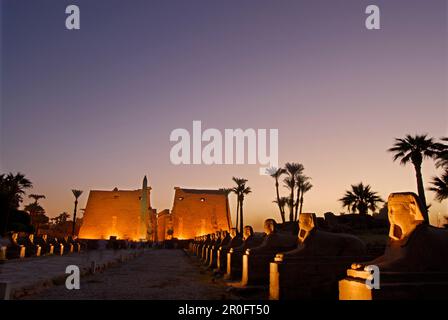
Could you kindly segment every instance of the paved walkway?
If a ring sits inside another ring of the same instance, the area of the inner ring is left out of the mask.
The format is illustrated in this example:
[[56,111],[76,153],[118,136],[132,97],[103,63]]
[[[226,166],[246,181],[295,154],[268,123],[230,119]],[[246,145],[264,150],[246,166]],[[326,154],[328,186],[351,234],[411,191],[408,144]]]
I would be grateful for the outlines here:
[[204,299],[221,299],[228,298],[225,286],[219,283],[215,283],[210,274],[203,272],[182,250],[165,250],[148,250],[141,256],[129,262],[106,269],[103,273],[99,273],[82,277],[79,290],[67,290],[64,285],[56,286],[35,295],[26,298],[30,299],[164,299],[168,300],[173,299],[199,300]]
[[52,287],[56,284],[65,284],[65,280],[67,276],[65,272],[67,266],[71,265],[75,265],[79,267],[81,275],[86,275],[92,272],[92,261],[95,261],[95,270],[102,270],[108,267],[134,258],[138,255],[143,253],[143,250],[119,250],[115,251],[111,250],[97,250],[81,253],[75,253],[63,256],[47,256],[31,258],[9,260],[0,264],[0,285],[7,283],[10,289],[10,298],[15,299],[24,296],[36,293],[48,287]]

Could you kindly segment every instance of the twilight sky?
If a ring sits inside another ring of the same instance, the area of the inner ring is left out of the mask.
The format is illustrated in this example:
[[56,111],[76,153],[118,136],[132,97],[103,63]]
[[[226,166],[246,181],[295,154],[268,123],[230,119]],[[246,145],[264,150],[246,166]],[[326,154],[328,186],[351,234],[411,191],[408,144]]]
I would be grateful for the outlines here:
[[[275,191],[272,178],[258,175],[259,165],[172,165],[169,156],[173,142],[168,141],[171,130],[185,128],[192,132],[192,120],[201,120],[203,128],[232,129],[236,128],[279,129],[279,158],[281,164],[290,161],[303,163],[314,187],[305,197],[304,210],[322,214],[327,211],[342,212],[337,200],[350,185],[362,181],[369,184],[385,199],[390,192],[416,190],[413,167],[400,167],[385,150],[393,144],[393,138],[416,133],[426,133],[437,138],[447,135],[448,85],[448,59],[447,2],[443,0],[350,1],[249,0],[85,0],[1,0],[2,37],[1,62],[2,89],[1,110],[1,172],[21,171],[34,182],[32,193],[46,194],[47,199],[41,201],[50,216],[73,211],[72,188],[84,189],[80,207],[85,206],[89,189],[138,189],[145,173],[153,189],[152,204],[157,209],[171,208],[175,187],[215,188],[231,186],[231,176],[246,177],[254,192],[245,200],[246,221],[259,229],[263,219],[269,217],[280,219],[274,204]],[[364,27],[365,9],[368,4],[377,4],[381,10],[381,30],[369,31]],[[65,29],[65,7],[70,4],[78,4],[81,11],[81,29],[73,32]],[[431,212],[433,222],[441,215],[448,213],[446,203],[438,204],[431,192],[426,196],[433,205]],[[423,173],[427,181],[437,173],[431,160],[427,160]]]

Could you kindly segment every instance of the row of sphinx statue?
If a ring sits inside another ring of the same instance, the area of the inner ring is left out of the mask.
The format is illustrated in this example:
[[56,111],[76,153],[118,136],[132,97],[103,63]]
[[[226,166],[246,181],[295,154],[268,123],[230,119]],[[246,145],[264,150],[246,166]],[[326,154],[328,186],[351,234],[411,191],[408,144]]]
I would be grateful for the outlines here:
[[81,244],[76,237],[66,236],[62,238],[51,237],[51,238],[46,235],[35,236],[34,234],[28,234],[19,238],[19,233],[13,231],[5,242],[1,244],[0,253],[0,260],[11,259],[15,259],[29,257],[35,257],[47,255],[62,255],[81,251]]
[[[326,232],[317,226],[315,213],[300,213],[298,224],[299,230],[296,235],[278,230],[277,224],[273,218],[264,221],[264,236],[256,236],[251,226],[246,226],[242,235],[237,234],[236,229],[218,232],[197,237],[190,245],[189,249],[208,269],[230,281],[238,280],[238,285],[242,287],[258,286],[262,288],[268,288],[269,299],[327,299],[358,300],[436,298],[448,298],[448,230],[431,226],[423,219],[423,209],[417,196],[413,193],[392,193],[388,200],[388,216],[390,227],[387,243],[383,254],[375,257],[369,253],[364,242],[357,236],[350,234]],[[369,286],[374,276],[371,272],[371,266],[375,266],[379,273],[376,279],[379,283],[376,287]]]

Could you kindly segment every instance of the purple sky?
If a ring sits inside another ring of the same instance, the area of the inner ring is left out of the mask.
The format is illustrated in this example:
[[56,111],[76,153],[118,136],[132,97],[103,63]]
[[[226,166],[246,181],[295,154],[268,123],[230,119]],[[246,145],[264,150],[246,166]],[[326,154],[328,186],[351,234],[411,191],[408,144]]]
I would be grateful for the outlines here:
[[[259,165],[175,166],[170,163],[169,153],[173,143],[169,141],[170,132],[177,128],[191,129],[193,120],[201,120],[204,128],[279,128],[279,156],[281,164],[290,161],[303,163],[315,187],[306,195],[304,210],[318,213],[343,211],[337,200],[350,185],[361,181],[368,183],[386,199],[390,192],[416,190],[413,167],[400,167],[385,150],[392,145],[394,137],[401,137],[408,133],[427,133],[435,137],[447,136],[447,71],[447,2],[443,0],[348,1],[250,0],[172,0],[44,1],[2,0],[2,60],[1,171],[23,171],[34,183],[33,193],[45,194],[48,199],[41,201],[50,216],[73,210],[71,188],[86,190],[80,201],[84,207],[89,189],[138,189],[145,173],[153,189],[152,204],[157,209],[171,208],[175,186],[209,188],[231,186],[231,176],[246,177],[254,191],[246,200],[246,221],[259,227],[263,219],[269,217],[279,218],[274,203],[275,191],[272,178],[257,175]],[[365,9],[368,4],[377,4],[381,10],[381,31],[369,31],[364,27]],[[81,10],[81,31],[65,30],[65,6],[78,3]],[[438,204],[430,192],[427,197],[432,203],[432,220],[447,212],[446,203]],[[423,173],[426,180],[437,173],[431,161],[427,161]]]

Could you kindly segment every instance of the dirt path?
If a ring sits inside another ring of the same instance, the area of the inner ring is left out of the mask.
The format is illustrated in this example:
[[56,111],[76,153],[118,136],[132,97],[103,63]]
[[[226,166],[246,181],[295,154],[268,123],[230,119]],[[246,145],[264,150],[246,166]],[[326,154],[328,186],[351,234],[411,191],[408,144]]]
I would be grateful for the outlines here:
[[81,288],[77,290],[67,290],[64,285],[53,287],[33,296],[26,297],[26,299],[142,299],[190,299],[194,300],[209,299],[221,299],[226,298],[226,287],[213,282],[210,275],[202,273],[195,263],[181,250],[149,250],[140,257],[126,263],[108,269],[102,273],[81,277]]

